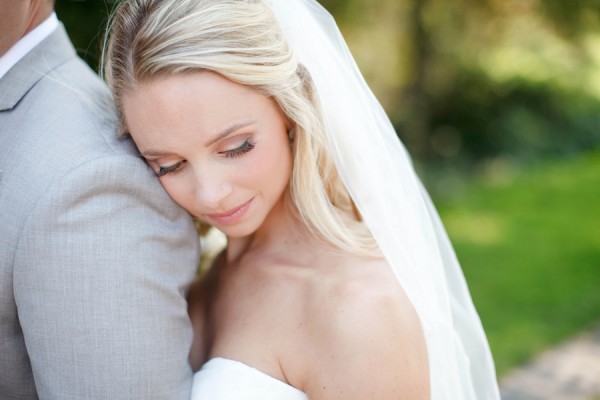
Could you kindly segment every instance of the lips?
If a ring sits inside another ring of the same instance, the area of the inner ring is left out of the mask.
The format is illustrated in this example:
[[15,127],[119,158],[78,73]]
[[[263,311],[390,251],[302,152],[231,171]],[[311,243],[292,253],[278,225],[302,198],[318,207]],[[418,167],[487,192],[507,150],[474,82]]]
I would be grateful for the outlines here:
[[245,203],[224,213],[218,214],[207,214],[206,217],[218,224],[233,224],[239,221],[245,215],[251,204],[254,199],[254,197]]

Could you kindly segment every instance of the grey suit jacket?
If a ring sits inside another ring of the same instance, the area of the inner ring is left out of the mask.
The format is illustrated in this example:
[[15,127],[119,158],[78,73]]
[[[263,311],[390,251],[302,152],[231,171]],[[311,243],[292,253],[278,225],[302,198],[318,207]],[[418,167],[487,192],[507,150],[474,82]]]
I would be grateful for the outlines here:
[[191,221],[185,212],[173,203],[128,140],[116,140],[116,120],[105,85],[77,56],[62,26],[12,68],[0,81],[0,399],[189,399],[192,372],[186,360],[193,336],[185,299],[187,287],[194,275],[198,259],[197,237]]

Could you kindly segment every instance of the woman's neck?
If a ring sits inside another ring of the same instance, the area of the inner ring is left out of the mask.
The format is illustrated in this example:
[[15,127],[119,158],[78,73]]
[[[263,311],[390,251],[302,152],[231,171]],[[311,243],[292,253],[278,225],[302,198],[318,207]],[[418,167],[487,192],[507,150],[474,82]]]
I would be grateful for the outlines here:
[[261,249],[270,248],[275,249],[283,246],[287,247],[292,246],[300,241],[305,240],[309,237],[307,229],[298,217],[293,204],[289,196],[285,195],[273,208],[261,226],[252,234],[248,236],[235,238],[229,237],[226,252],[226,259],[228,264],[236,261],[247,252]]

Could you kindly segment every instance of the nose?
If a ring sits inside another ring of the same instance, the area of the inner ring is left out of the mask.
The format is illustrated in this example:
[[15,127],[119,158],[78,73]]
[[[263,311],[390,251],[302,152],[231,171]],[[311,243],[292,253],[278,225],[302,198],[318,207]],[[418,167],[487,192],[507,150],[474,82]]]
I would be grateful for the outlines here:
[[196,185],[195,196],[198,207],[205,212],[215,212],[222,211],[227,205],[225,201],[232,191],[232,185],[223,177],[216,173],[210,173],[210,172],[202,174],[196,173]]

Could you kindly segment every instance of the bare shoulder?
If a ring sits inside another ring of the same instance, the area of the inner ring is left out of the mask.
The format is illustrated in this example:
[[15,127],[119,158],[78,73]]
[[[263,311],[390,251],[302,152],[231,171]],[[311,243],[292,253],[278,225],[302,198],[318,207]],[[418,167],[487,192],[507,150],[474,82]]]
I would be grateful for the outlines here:
[[425,399],[429,397],[429,376],[426,345],[419,318],[394,276],[388,264],[383,260],[352,260],[337,267],[332,279],[326,279],[311,301],[311,331],[308,337],[313,350],[307,353],[306,364],[313,366],[305,372],[304,387],[310,399]]

